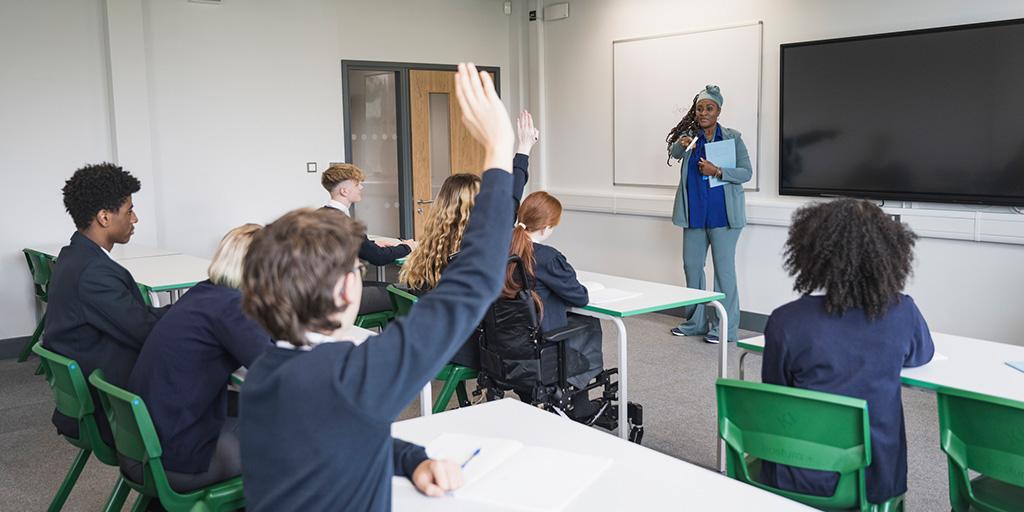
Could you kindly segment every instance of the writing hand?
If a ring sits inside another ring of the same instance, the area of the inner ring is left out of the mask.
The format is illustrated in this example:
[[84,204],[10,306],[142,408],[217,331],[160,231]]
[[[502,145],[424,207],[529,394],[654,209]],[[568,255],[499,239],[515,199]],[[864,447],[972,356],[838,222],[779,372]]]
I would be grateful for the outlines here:
[[412,484],[422,493],[428,496],[435,497],[440,496],[447,492],[457,489],[463,485],[463,472],[456,463],[450,460],[438,460],[428,459],[419,464],[411,477]]

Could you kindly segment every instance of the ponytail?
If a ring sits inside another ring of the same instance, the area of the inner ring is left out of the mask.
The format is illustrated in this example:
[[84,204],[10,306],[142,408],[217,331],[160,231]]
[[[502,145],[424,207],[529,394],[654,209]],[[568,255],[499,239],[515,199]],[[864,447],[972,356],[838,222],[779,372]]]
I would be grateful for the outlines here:
[[[510,247],[510,255],[519,257],[526,272],[528,279],[535,280],[535,264],[533,243],[525,224],[521,222],[517,222],[513,229]],[[513,298],[523,289],[526,283],[519,283],[515,276],[514,265],[509,264],[506,269],[505,284],[501,296],[505,298]],[[531,288],[531,294],[538,311],[538,318],[543,318],[543,304],[538,294]]]

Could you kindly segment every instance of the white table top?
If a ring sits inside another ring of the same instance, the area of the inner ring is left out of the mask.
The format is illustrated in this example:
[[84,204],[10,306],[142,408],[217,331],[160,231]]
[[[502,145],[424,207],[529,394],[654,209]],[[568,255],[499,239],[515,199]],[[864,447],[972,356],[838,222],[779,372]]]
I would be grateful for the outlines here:
[[192,287],[197,283],[208,278],[207,270],[210,264],[210,260],[182,254],[169,255],[119,260],[117,261],[131,273],[135,281],[148,287],[155,291],[163,291],[167,290]]
[[[951,388],[1020,401],[1024,402],[1024,373],[1004,364],[1008,361],[1024,361],[1024,347],[935,332],[931,332],[937,355],[928,364],[915,368],[904,368],[901,372],[901,379],[904,384],[928,389]],[[738,341],[739,347],[762,352],[764,345],[764,335]]]
[[[130,244],[115,244],[111,251],[111,255],[116,261],[120,261],[130,259],[179,254],[178,252],[159,248],[136,244],[128,243]],[[44,244],[29,248],[55,258],[57,257],[62,247],[68,244]]]
[[[567,511],[599,511],[669,510],[762,511],[813,510],[800,504],[747,485],[719,474],[620,439],[511,399],[505,399],[424,417],[397,422],[392,425],[392,434],[396,437],[425,445],[442,433],[458,433],[490,437],[516,439],[528,445],[546,447],[611,458],[614,463],[591,487],[570,504]],[[395,511],[437,511],[481,510],[480,504],[461,502],[454,498],[427,498],[406,485],[394,485],[392,504]]]
[[605,288],[613,288],[625,291],[640,292],[640,296],[594,305],[587,305],[584,309],[619,317],[625,317],[724,299],[724,294],[653,282],[633,279],[585,271],[578,271],[577,276],[580,281],[601,283]]

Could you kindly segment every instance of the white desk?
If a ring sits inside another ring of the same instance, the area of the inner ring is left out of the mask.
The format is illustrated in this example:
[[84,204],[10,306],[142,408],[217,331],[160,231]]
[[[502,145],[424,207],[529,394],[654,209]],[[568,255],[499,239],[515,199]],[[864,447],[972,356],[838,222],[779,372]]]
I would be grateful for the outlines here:
[[[611,458],[613,463],[590,488],[574,500],[566,510],[591,512],[600,511],[706,510],[725,511],[808,511],[812,509],[716,473],[617,438],[511,399],[506,399],[398,422],[392,424],[392,434],[396,437],[424,445],[442,433],[459,433],[481,436],[515,439],[529,445],[546,447]],[[393,485],[392,505],[395,511],[481,511],[479,504],[461,502],[454,497],[430,498],[421,495],[409,485]]]
[[[1024,374],[1006,365],[1006,361],[1024,361],[1024,347],[935,332],[931,332],[937,356],[926,365],[915,368],[904,368],[901,372],[901,379],[904,385],[928,389],[950,388],[1024,402]],[[738,346],[748,351],[760,353],[764,348],[764,335],[739,341]]]
[[154,305],[158,305],[157,292],[168,291],[171,295],[172,304],[184,289],[193,287],[199,282],[208,278],[207,271],[211,260],[182,254],[171,255],[135,258],[117,261],[131,273],[136,282],[149,288]]
[[[721,292],[712,292],[591,272],[582,271],[577,273],[579,281],[600,283],[606,288],[612,288],[629,292],[640,292],[639,296],[600,304],[592,304],[582,308],[572,308],[572,312],[611,321],[615,324],[617,331],[619,370],[619,436],[624,439],[628,437],[627,421],[628,389],[627,334],[622,318],[680,307],[701,304],[710,304],[718,310],[720,325],[720,333],[725,333],[723,340],[727,337],[728,323],[726,311],[719,301],[726,297]],[[726,343],[722,343],[721,356],[719,362],[719,376],[723,377],[727,375]],[[719,458],[720,465],[724,465],[724,443],[720,443]]]
[[[180,254],[178,252],[159,248],[136,244],[128,243],[130,244],[115,244],[110,252],[114,260],[119,261],[130,259]],[[44,244],[29,248],[55,258],[56,258],[63,246],[68,244]]]

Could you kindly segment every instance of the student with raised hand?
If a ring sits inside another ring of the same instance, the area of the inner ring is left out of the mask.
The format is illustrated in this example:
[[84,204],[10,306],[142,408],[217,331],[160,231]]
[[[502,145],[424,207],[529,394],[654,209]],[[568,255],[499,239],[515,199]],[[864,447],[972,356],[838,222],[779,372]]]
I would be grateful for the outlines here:
[[390,424],[453,354],[500,291],[513,218],[511,162],[514,137],[508,115],[487,73],[478,73],[473,65],[460,64],[456,79],[456,93],[467,129],[486,148],[485,171],[472,217],[467,226],[460,257],[450,265],[432,293],[422,298],[410,314],[389,324],[382,333],[359,345],[343,334],[355,319],[362,293],[357,254],[365,229],[357,222],[324,211],[296,210],[278,219],[257,235],[244,262],[243,301],[245,310],[279,342],[250,368],[241,393],[241,446],[247,510],[390,510],[392,474],[409,477],[418,490],[432,497],[461,486],[462,474],[455,462],[428,460],[422,447],[391,438]]
[[[63,202],[77,229],[66,246],[59,253],[48,287],[48,303],[43,344],[48,349],[78,362],[85,376],[97,368],[103,369],[107,379],[115,385],[124,387],[146,338],[167,308],[155,308],[147,305],[129,271],[113,260],[110,252],[115,244],[128,244],[138,219],[133,209],[132,194],[140,190],[140,181],[120,167],[107,162],[78,169],[63,187]],[[60,433],[73,437],[78,437],[78,422],[56,411],[52,420]],[[109,442],[113,443],[105,414],[95,414],[101,434]],[[94,392],[94,404],[99,407],[100,402]]]
[[[425,294],[436,286],[449,263],[460,251],[464,232],[480,188],[480,179],[476,174],[460,173],[446,177],[435,199],[426,221],[420,248],[407,259],[399,274],[399,282],[418,295]],[[529,112],[524,110],[517,118],[516,127],[517,148],[513,161],[513,195],[514,207],[518,207],[525,186],[528,180],[529,155],[533,147],[539,140],[539,133]],[[475,337],[470,337],[452,358],[453,363],[472,368],[479,368],[479,351]]]
[[[542,332],[547,332],[570,325],[581,325],[587,327],[581,334],[565,340],[570,374],[566,381],[582,390],[603,368],[602,333],[600,322],[595,318],[568,313],[569,308],[586,306],[589,301],[588,291],[578,279],[575,270],[563,254],[553,247],[543,244],[553,233],[561,218],[562,206],[558,199],[543,190],[529,194],[521,203],[513,230],[510,253],[519,257],[535,287],[536,299],[540,304]],[[585,393],[578,393],[571,412],[575,418],[589,417],[596,411]],[[523,288],[515,278],[514,267],[508,266],[503,296],[512,298]]]
[[[785,267],[795,278],[795,290],[804,296],[774,310],[765,329],[762,382],[833,393],[867,400],[871,433],[871,465],[865,470],[867,498],[877,505],[907,492],[907,449],[901,397],[901,368],[924,365],[933,358],[934,348],[927,323],[911,297],[901,293],[911,272],[916,235],[900,223],[888,217],[878,206],[863,200],[843,199],[801,207],[794,215],[785,249]],[[833,495],[838,474],[764,463],[762,482],[787,490],[823,496]]]
[[[351,217],[351,207],[362,200],[362,191],[364,187],[365,175],[359,167],[349,163],[332,164],[321,176],[322,186],[330,193],[330,201],[321,209]],[[416,248],[417,244],[414,240],[400,240],[397,244],[383,241],[372,241],[365,236],[359,248],[358,257],[376,266],[384,266],[407,256]],[[365,281],[363,299],[359,310],[360,315],[390,310],[392,305],[386,289],[387,283],[372,281]]]
[[[230,230],[220,242],[209,268],[209,279],[191,288],[157,324],[148,337],[126,387],[142,397],[146,404],[163,448],[161,459],[171,487],[178,492],[186,492],[238,476],[241,472],[236,418],[228,417],[227,390],[231,374],[241,366],[249,366],[274,344],[269,335],[242,311],[241,302],[242,263],[253,238],[262,228],[257,224],[246,224]],[[142,462],[121,458],[121,467],[134,481],[142,482]]]

